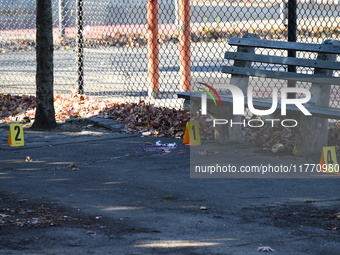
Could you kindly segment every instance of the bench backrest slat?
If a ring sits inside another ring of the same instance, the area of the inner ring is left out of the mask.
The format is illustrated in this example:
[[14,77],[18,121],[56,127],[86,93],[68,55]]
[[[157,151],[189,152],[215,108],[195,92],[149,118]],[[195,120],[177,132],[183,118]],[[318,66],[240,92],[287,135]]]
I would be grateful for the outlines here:
[[340,70],[340,62],[331,62],[323,60],[305,59],[289,57],[273,56],[258,54],[254,54],[238,52],[229,52],[228,50],[225,54],[225,59],[240,60],[244,61],[257,62],[274,64],[285,65],[291,65],[305,67],[316,68],[320,68],[334,70]]
[[237,75],[251,76],[268,78],[299,81],[305,82],[325,84],[332,85],[340,85],[340,77],[331,77],[319,75],[312,74],[307,74],[288,72],[275,71],[259,69],[249,68],[230,66],[222,66],[222,72]]
[[229,45],[238,46],[243,46],[276,49],[287,50],[304,51],[322,53],[340,54],[340,46],[336,45],[319,44],[301,43],[293,42],[277,41],[263,40],[259,39],[239,38],[231,37],[229,41]]

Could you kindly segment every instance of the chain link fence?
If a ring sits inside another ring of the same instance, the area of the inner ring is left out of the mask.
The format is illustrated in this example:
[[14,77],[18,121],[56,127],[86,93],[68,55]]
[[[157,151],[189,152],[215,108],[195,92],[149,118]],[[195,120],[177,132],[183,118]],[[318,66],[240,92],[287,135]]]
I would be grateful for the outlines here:
[[[79,91],[92,96],[114,98],[118,101],[136,101],[143,100],[163,106],[172,107],[181,107],[182,103],[176,96],[176,92],[190,89],[195,90],[197,82],[204,82],[222,90],[230,77],[221,73],[221,66],[226,63],[224,59],[224,52],[231,49],[227,42],[230,37],[241,37],[248,32],[259,34],[261,39],[288,40],[287,20],[289,15],[286,1],[263,0],[253,1],[220,0],[190,1],[190,12],[183,4],[184,0],[158,0],[157,6],[149,4],[156,1],[123,0],[52,0],[53,10],[55,49],[54,53],[55,81],[55,94],[68,94]],[[0,93],[23,94],[35,94],[35,0],[0,0]],[[297,4],[297,29],[296,33],[298,42],[321,43],[326,39],[339,39],[340,29],[340,7],[337,0],[299,0]],[[270,96],[270,88],[274,81],[253,79],[252,83],[258,92],[258,96]],[[339,89],[334,87],[331,105],[339,107]],[[286,55],[286,52],[277,52],[278,55]],[[157,19],[158,27],[154,23]]]

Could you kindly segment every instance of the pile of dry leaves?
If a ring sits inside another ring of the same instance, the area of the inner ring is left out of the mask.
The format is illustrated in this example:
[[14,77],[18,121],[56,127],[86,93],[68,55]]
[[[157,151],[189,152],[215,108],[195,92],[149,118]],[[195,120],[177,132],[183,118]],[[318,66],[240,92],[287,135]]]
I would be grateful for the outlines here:
[[12,121],[16,121],[20,120],[18,118],[22,116],[26,116],[31,118],[34,117],[36,104],[36,100],[34,96],[30,96],[26,95],[18,96],[7,94],[8,95],[0,94],[0,123],[8,122]]
[[[57,120],[62,120],[70,118],[86,118],[96,116],[115,119],[125,124],[125,131],[129,133],[143,133],[147,132],[149,136],[171,136],[175,137],[182,136],[184,133],[186,122],[190,120],[194,120],[199,122],[202,141],[214,139],[214,129],[212,126],[212,120],[204,116],[190,116],[190,112],[183,110],[179,110],[162,107],[157,107],[147,104],[142,101],[138,103],[119,103],[106,99],[96,99],[88,96],[77,94],[72,94],[69,96],[65,96],[57,95],[54,100],[55,110]],[[295,139],[293,129],[280,126],[275,127],[265,126],[260,128],[244,128],[243,133],[246,140],[263,148],[268,151],[275,143],[281,143],[287,151],[292,151]],[[21,96],[7,95],[0,94],[0,123],[7,123],[13,121],[21,121],[26,117],[34,120],[35,110],[35,97],[25,95]],[[329,128],[329,145],[337,147],[337,151],[340,152],[340,122]]]
[[245,140],[261,147],[265,150],[270,150],[274,144],[282,144],[284,149],[287,151],[293,151],[294,146],[295,142],[294,132],[292,128],[289,128],[278,125],[270,126],[272,125],[265,125],[262,127],[256,128],[252,128],[248,127],[244,128],[243,133]]
[[[88,96],[77,94],[72,94],[68,97],[56,95],[54,102],[56,117],[59,121],[70,118],[86,118],[96,116],[115,119],[125,124],[125,128],[126,132],[131,133],[140,132],[140,133],[148,131],[152,136],[174,136],[182,134],[185,128],[185,124],[189,120],[190,116],[189,112],[183,110],[179,110],[161,107],[156,107],[152,105],[146,104],[142,101],[138,103],[118,103],[111,100],[105,99],[98,100]],[[0,95],[0,123],[7,123],[13,121],[22,121],[25,116],[33,120],[35,114],[35,96],[25,96]]]

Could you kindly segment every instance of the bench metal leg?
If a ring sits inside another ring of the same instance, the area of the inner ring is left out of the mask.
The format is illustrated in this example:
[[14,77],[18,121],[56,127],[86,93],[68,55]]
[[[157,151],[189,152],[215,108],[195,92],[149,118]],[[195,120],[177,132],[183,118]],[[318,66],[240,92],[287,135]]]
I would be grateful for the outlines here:
[[[235,129],[234,128],[230,129],[229,123],[225,124],[217,124],[214,129],[215,129],[215,139],[218,143],[223,144],[227,142],[236,142],[243,141],[241,130]],[[229,105],[224,105],[222,108],[220,105],[216,106],[212,102],[208,101],[207,104],[207,108],[208,114],[211,118],[216,119],[225,119],[229,122],[232,117],[232,107]],[[185,101],[185,108],[190,110],[191,113],[199,112],[201,108],[201,100],[196,98]]]
[[298,156],[303,156],[307,157],[312,156],[320,156],[322,149],[322,147],[327,146],[328,142],[328,119],[318,118],[303,116],[295,117],[298,121],[298,126],[294,128],[295,137],[296,141],[296,150]]
[[232,120],[234,124],[233,124],[232,128],[229,124],[229,128],[228,130],[229,132],[228,137],[228,141],[234,143],[243,143],[244,141],[243,135],[242,132],[243,124],[244,116],[233,116]]
[[[299,116],[299,124],[295,131],[296,139],[297,154],[304,156],[320,155],[323,146],[327,146],[328,142],[328,119],[320,118],[314,118],[303,116]],[[312,95],[310,102],[318,106],[328,107],[329,105],[331,86],[325,86],[325,84],[313,83],[310,90]],[[335,62],[336,60],[336,54],[331,54],[319,53],[317,59],[319,60]],[[318,75],[322,75],[326,77],[332,77],[334,71],[329,69],[315,68],[314,73]],[[327,40],[322,44],[327,45],[340,45],[340,42],[335,40]]]
[[220,144],[226,144],[228,135],[228,129],[226,125],[219,125],[215,127],[215,140]]
[[[217,119],[224,119],[228,121],[230,121],[230,120],[232,116],[232,107],[229,105],[220,106],[216,106],[212,103],[208,103],[208,113],[212,118]],[[224,144],[230,141],[230,132],[229,123],[225,124],[219,124],[215,126],[215,139],[218,143],[223,144]]]

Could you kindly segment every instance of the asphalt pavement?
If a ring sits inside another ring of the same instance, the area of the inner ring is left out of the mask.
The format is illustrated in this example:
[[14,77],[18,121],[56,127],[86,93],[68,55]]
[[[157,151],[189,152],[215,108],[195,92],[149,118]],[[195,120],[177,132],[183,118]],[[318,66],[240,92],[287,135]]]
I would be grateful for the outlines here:
[[[262,251],[275,250],[275,254],[335,254],[339,254],[340,220],[340,197],[337,193],[339,175],[316,174],[307,178],[300,176],[261,178],[197,178],[190,178],[190,159],[212,162],[222,157],[235,166],[269,164],[300,164],[317,162],[318,159],[305,159],[286,154],[275,154],[268,152],[259,152],[259,148],[249,145],[219,145],[204,141],[202,146],[191,147],[182,143],[181,139],[161,137],[142,137],[137,134],[126,134],[121,132],[122,126],[113,120],[101,119],[89,120],[85,119],[66,124],[54,131],[33,131],[25,128],[25,147],[11,147],[7,145],[8,130],[6,126],[0,126],[0,254],[225,254],[258,254]],[[29,226],[5,225],[7,215],[15,212],[5,209],[17,204],[27,203],[26,207],[35,204],[47,204],[57,212],[62,212],[63,218],[70,217],[70,223],[39,227],[31,227],[39,220],[31,221]]]

